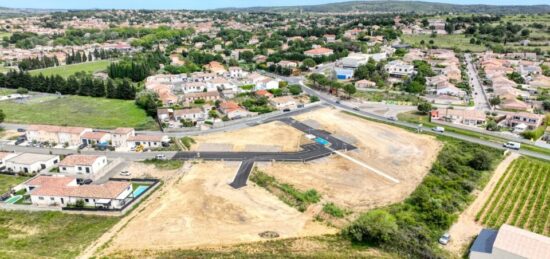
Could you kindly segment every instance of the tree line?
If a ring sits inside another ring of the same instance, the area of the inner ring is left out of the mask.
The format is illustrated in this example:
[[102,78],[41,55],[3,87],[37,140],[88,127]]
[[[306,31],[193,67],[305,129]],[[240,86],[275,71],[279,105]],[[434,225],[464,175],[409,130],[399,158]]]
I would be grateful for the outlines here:
[[49,93],[58,93],[62,94],[98,97],[105,97],[109,98],[131,100],[135,99],[137,90],[129,79],[105,80],[95,78],[90,74],[84,73],[80,73],[70,76],[66,79],[58,75],[46,76],[41,74],[37,75],[31,75],[24,71],[17,72],[12,70],[6,74],[0,74],[0,87],[15,89],[24,88],[30,91]]
[[136,56],[131,58],[127,58],[118,62],[115,62],[109,65],[107,69],[110,78],[128,78],[135,82],[141,81],[145,79],[160,68],[160,64],[165,64],[169,63],[169,59],[158,49],[156,51]]
[[45,56],[42,57],[28,58],[27,58],[20,61],[18,65],[18,68],[23,71],[38,69],[48,68],[49,67],[57,66],[59,65],[59,61],[56,56],[51,57]]

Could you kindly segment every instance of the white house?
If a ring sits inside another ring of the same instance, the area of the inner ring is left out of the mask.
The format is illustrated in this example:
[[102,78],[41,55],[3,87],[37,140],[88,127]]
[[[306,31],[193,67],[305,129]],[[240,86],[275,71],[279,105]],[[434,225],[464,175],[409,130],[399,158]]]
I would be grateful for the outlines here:
[[97,131],[99,132],[87,132],[85,133],[81,136],[82,144],[91,145],[108,145],[111,140],[111,134],[107,132],[101,132]]
[[489,229],[483,229],[477,237],[470,249],[469,258],[472,259],[519,259],[523,258],[536,259],[545,259],[549,258],[550,252],[550,238],[545,236],[541,235],[509,225],[503,224],[498,231]]
[[127,142],[129,137],[134,136],[136,131],[132,128],[117,128],[111,133],[112,141],[112,145],[117,148],[124,148],[128,147]]
[[23,153],[15,156],[11,158],[6,160],[6,167],[8,171],[17,172],[32,173],[36,173],[44,169],[50,168],[59,163],[59,156],[55,155],[50,155],[27,153]]
[[189,108],[191,109],[186,109],[174,110],[173,115],[176,121],[179,121],[183,119],[185,120],[189,120],[195,122],[200,121],[205,119],[205,112],[200,108]]
[[47,125],[31,125],[27,128],[26,135],[27,139],[30,143],[35,141],[41,143],[46,142],[60,144],[64,144],[66,143],[71,146],[76,146],[80,145],[81,141],[81,137],[84,133],[93,131],[91,128],[73,127],[67,127]]
[[242,69],[241,67],[233,66],[234,67],[229,67],[229,76],[232,78],[240,78],[246,76],[247,72]]
[[411,76],[415,73],[414,66],[399,60],[394,60],[385,65],[384,69],[392,76],[400,77]]
[[17,154],[18,153],[6,152],[0,152],[0,168],[5,166],[6,161],[11,158],[16,156]]
[[64,158],[59,164],[59,172],[65,174],[74,175],[80,178],[91,178],[95,179],[98,175],[101,170],[108,164],[106,156],[88,155],[84,155],[76,154],[74,155],[70,155]]
[[129,202],[133,191],[132,183],[124,181],[108,181],[102,184],[78,185],[76,177],[68,176],[45,176],[41,175],[27,181],[23,184],[30,195],[32,204],[38,206],[57,206],[64,207],[76,204],[79,200],[83,201],[85,206],[98,207],[112,209],[119,209]]
[[170,141],[169,137],[165,135],[136,135],[128,138],[128,146],[131,148],[138,148],[136,147],[141,146],[144,148],[160,148],[169,143]]
[[297,103],[295,99],[290,96],[283,96],[279,97],[271,98],[269,101],[273,106],[279,110],[283,110],[288,109],[292,110],[297,108]]
[[186,94],[189,93],[194,93],[208,91],[217,91],[217,88],[214,86],[201,81],[202,82],[190,82],[182,84],[181,87],[182,92]]

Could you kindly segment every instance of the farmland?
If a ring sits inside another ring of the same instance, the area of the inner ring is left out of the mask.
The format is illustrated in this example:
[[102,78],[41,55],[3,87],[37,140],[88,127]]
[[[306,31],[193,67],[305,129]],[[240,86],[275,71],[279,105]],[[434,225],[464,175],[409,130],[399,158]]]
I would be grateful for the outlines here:
[[33,75],[37,75],[41,73],[45,76],[59,75],[65,78],[78,72],[88,72],[92,73],[105,70],[111,62],[107,60],[102,60],[98,61],[88,62],[69,65],[66,65],[48,68],[29,71]]
[[507,169],[505,173],[498,183],[487,201],[477,215],[476,220],[489,227],[497,228],[505,223],[519,227],[534,232],[546,235],[550,235],[550,226],[548,222],[548,216],[550,212],[550,195],[549,191],[550,185],[550,163],[523,157],[514,161]]
[[119,127],[133,127],[139,129],[151,129],[157,127],[153,119],[147,116],[144,110],[140,109],[133,101],[76,96],[67,96],[59,97],[52,95],[45,95],[43,96],[37,96],[23,102],[7,101],[0,103],[0,108],[6,115],[6,122],[26,124],[42,124],[57,125],[78,126],[109,129]]
[[444,35],[438,35],[433,38],[428,34],[424,35],[403,35],[402,38],[405,43],[413,45],[415,47],[421,47],[421,41],[424,41],[425,45],[428,45],[431,39],[433,41],[433,45],[442,48],[456,48],[462,51],[467,51],[480,52],[486,50],[486,47],[483,45],[470,44],[470,37],[466,37],[460,34]]

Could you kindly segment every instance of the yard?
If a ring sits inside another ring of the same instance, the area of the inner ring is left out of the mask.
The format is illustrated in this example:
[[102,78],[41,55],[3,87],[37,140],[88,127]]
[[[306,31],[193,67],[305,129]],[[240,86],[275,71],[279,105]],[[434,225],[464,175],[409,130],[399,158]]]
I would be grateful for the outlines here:
[[519,227],[539,234],[550,235],[550,225],[548,216],[550,212],[550,194],[549,190],[550,186],[550,163],[525,157],[521,157],[513,162],[508,168],[497,184],[487,201],[477,215],[476,220],[489,227],[496,228],[505,223]]
[[7,192],[9,188],[13,187],[23,182],[28,179],[30,179],[28,177],[18,176],[6,175],[0,174],[0,194],[3,193]]
[[66,65],[61,66],[35,70],[29,71],[33,75],[37,75],[41,73],[45,76],[55,75],[59,75],[63,77],[67,77],[76,73],[83,71],[92,73],[100,71],[105,70],[112,61],[106,60],[102,60],[98,61],[88,62],[76,64]]
[[437,35],[434,39],[428,34],[424,35],[404,35],[401,37],[404,42],[405,43],[413,45],[415,47],[419,47],[421,46],[420,42],[423,40],[425,42],[424,46],[427,46],[430,40],[433,40],[435,46],[439,48],[446,48],[450,49],[457,48],[462,51],[466,51],[468,50],[474,52],[481,52],[487,49],[484,45],[478,45],[470,43],[470,37],[466,37],[463,35],[458,34],[446,35]]
[[0,210],[0,258],[74,258],[87,246],[116,223],[119,219],[115,217],[105,217],[65,214],[58,212],[32,212],[6,211]]
[[137,129],[156,129],[157,125],[152,118],[147,116],[145,111],[136,106],[133,100],[132,101],[76,96],[67,96],[59,97],[52,95],[46,95],[32,98],[22,103],[13,101],[0,102],[0,108],[6,115],[6,122],[12,123],[31,124],[42,124],[76,126],[80,126],[106,129],[120,127],[133,127]]

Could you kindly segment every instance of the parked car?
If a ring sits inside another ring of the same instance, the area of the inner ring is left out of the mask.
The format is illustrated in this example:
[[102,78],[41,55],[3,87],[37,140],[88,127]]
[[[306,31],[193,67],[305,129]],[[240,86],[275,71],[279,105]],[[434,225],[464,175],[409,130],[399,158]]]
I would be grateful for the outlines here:
[[155,159],[160,160],[166,160],[166,156],[163,154],[159,154],[157,155],[156,155]]
[[388,120],[393,121],[397,121],[398,120],[397,117],[393,116],[391,116],[387,117]]
[[519,150],[521,148],[521,144],[516,142],[510,142],[512,141],[505,143],[504,142],[503,147],[515,150]]
[[14,144],[17,145],[19,145],[25,141],[24,139],[17,139]]
[[90,179],[78,179],[77,182],[78,184],[83,185],[88,185],[92,183],[93,181]]
[[443,245],[447,245],[450,241],[451,237],[449,233],[447,233],[443,234],[439,239],[438,242]]
[[340,101],[338,100],[335,101],[336,104],[340,104]]
[[18,132],[26,132],[26,130],[22,128],[18,128],[17,131]]
[[119,174],[122,176],[131,176],[131,173],[128,171],[123,171]]
[[435,132],[442,133],[446,130],[442,127],[438,126],[436,128],[435,126],[432,130]]
[[290,112],[290,109],[288,108],[284,109],[283,108],[283,112]]
[[352,109],[356,111],[360,111],[359,107],[353,107]]

